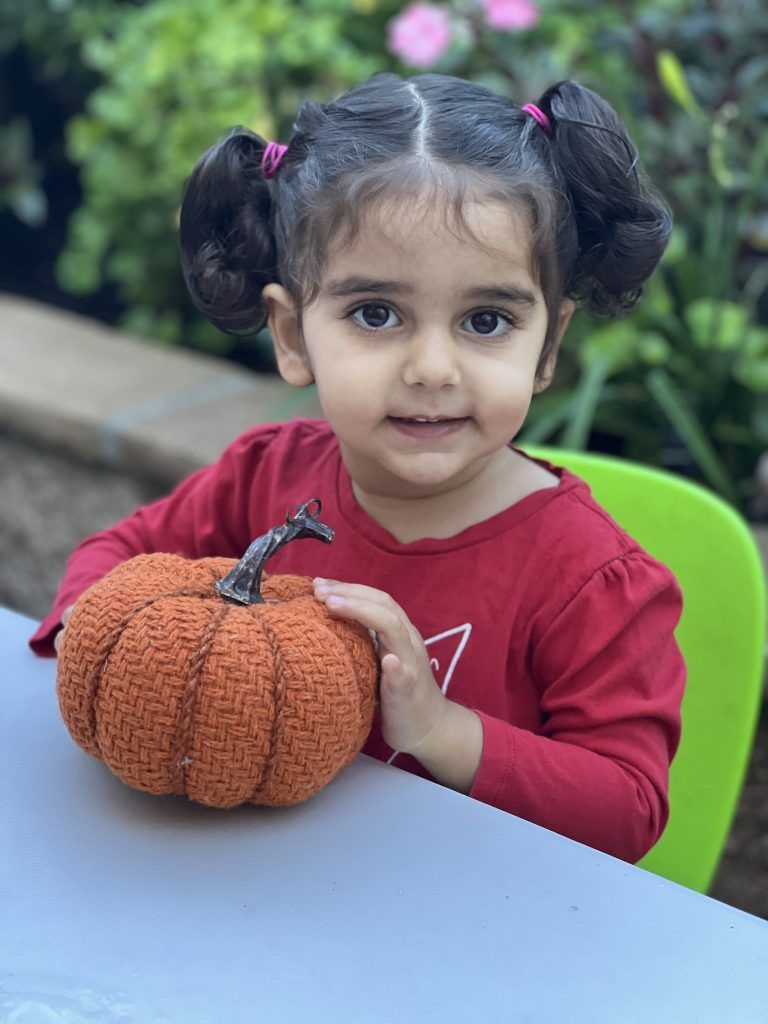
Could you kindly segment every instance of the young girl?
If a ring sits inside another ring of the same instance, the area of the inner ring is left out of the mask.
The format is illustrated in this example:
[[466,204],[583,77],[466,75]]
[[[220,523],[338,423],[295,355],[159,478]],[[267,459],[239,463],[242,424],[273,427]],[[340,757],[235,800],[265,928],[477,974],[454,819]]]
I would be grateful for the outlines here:
[[668,768],[678,743],[684,667],[673,633],[681,611],[681,594],[670,572],[641,549],[593,500],[585,483],[566,470],[527,456],[513,446],[534,394],[549,385],[564,332],[579,299],[591,312],[614,316],[630,311],[663,253],[671,225],[668,209],[642,175],[635,150],[619,117],[599,95],[573,82],[560,82],[523,108],[481,86],[439,75],[378,75],[326,106],[304,103],[287,148],[239,128],[204,154],[187,183],[180,219],[184,275],[196,303],[224,331],[254,330],[268,320],[281,376],[297,388],[315,382],[326,419],[259,425],[235,441],[216,464],[194,474],[169,495],[80,544],[71,558],[52,612],[31,640],[36,652],[50,655],[65,611],[88,585],[125,558],[158,550],[189,556],[241,556],[250,542],[314,495],[337,534],[332,546],[293,543],[272,558],[267,571],[315,576],[315,595],[339,616],[353,618],[376,633],[381,664],[380,710],[364,752],[629,861],[638,860],[660,836],[667,819]]

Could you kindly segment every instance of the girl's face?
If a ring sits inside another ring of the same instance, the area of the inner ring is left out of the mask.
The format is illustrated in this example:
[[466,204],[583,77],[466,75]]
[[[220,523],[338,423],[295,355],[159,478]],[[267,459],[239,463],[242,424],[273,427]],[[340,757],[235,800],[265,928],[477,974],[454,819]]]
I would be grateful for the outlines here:
[[[428,498],[482,480],[510,455],[507,445],[522,427],[533,393],[544,388],[554,367],[554,356],[540,382],[534,376],[548,324],[543,294],[527,270],[530,238],[524,219],[504,204],[489,202],[466,203],[464,213],[473,236],[464,238],[437,209],[407,203],[368,215],[352,243],[330,252],[319,293],[300,318],[287,291],[275,283],[263,289],[281,376],[299,387],[315,381],[325,417],[340,441],[343,458],[355,484],[366,491],[395,498]],[[558,345],[573,310],[572,300],[564,300],[557,332]]]

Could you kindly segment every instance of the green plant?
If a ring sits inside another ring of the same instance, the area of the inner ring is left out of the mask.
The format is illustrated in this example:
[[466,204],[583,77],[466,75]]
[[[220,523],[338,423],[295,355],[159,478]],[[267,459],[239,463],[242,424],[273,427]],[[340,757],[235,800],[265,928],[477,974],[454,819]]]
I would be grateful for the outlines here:
[[78,89],[82,84],[82,77],[75,64],[76,47],[69,32],[68,12],[75,0],[28,0],[22,6],[14,0],[0,0],[0,58],[2,65],[0,72],[0,211],[7,207],[20,221],[35,229],[45,223],[48,215],[48,198],[43,187],[44,163],[35,153],[31,120],[27,111],[16,108],[16,97],[19,90],[14,78],[14,58],[23,52],[34,56],[39,79],[52,79],[66,76],[70,88]]
[[129,307],[122,325],[136,332],[168,343],[181,341],[226,354],[235,342],[211,326],[192,307],[181,279],[177,247],[177,216],[183,185],[199,155],[231,127],[242,123],[268,138],[287,139],[298,104],[305,96],[328,97],[375,72],[382,64],[375,41],[379,33],[365,18],[366,0],[351,5],[340,0],[304,0],[289,6],[277,0],[232,0],[224,6],[217,0],[155,0],[140,7],[104,1],[73,10],[73,29],[82,41],[82,60],[103,79],[89,98],[86,112],[68,124],[69,155],[80,165],[84,199],[70,221],[68,242],[58,262],[59,281],[70,291],[87,295],[107,280],[117,284],[121,298]]
[[677,228],[658,274],[652,279],[642,303],[630,318],[605,323],[588,318],[574,323],[575,333],[566,341],[568,386],[557,389],[534,409],[524,436],[527,441],[553,441],[567,448],[586,448],[593,431],[621,439],[624,455],[637,460],[679,468],[675,441],[688,454],[691,471],[738,506],[747,509],[753,496],[752,472],[759,455],[768,445],[768,328],[750,322],[749,307],[743,302],[706,297],[688,285],[698,267],[702,279],[707,269],[706,258],[688,245],[683,228]]
[[[768,234],[763,223],[768,204],[768,142],[759,127],[768,109],[763,88],[768,77],[768,60],[764,57],[768,25],[764,19],[705,18],[688,27],[687,33],[655,14],[653,22],[655,40],[645,31],[635,49],[642,67],[654,69],[656,118],[638,123],[641,152],[649,151],[651,172],[674,208],[677,224],[670,247],[639,308],[628,320],[607,324],[585,320],[571,336],[571,385],[532,418],[532,434],[572,447],[585,447],[593,430],[609,434],[622,440],[625,455],[649,462],[676,465],[682,451],[687,470],[748,512],[755,496],[754,468],[768,441],[768,309],[762,301],[768,281]],[[682,61],[696,59],[689,71]]]
[[[193,344],[227,355],[237,343],[208,324],[192,307],[181,280],[176,243],[177,212],[183,183],[198,156],[231,125],[242,123],[285,142],[301,99],[325,100],[379,69],[434,70],[474,79],[526,103],[559,78],[574,78],[608,97],[626,121],[650,175],[673,207],[676,225],[671,246],[639,306],[627,320],[609,322],[575,317],[568,334],[555,387],[533,404],[525,438],[582,447],[607,434],[628,456],[668,465],[687,459],[685,468],[744,508],[751,507],[753,467],[768,444],[768,180],[763,125],[768,115],[768,21],[758,0],[722,0],[715,8],[704,0],[625,0],[609,5],[593,0],[541,0],[536,21],[520,31],[491,30],[483,0],[454,0],[441,6],[451,18],[452,41],[432,67],[407,67],[386,52],[387,26],[405,5],[395,0],[227,0],[82,0],[29,0],[24,36],[45,62],[75,74],[70,57],[76,46],[95,84],[85,112],[69,124],[69,153],[80,166],[83,195],[58,265],[61,283],[82,295],[113,282],[128,309],[123,325],[158,341]],[[27,198],[4,194],[22,216],[41,216],[41,192],[22,122],[16,122],[6,156],[26,178]],[[7,5],[17,33],[23,20],[11,0],[0,0],[0,13]]]

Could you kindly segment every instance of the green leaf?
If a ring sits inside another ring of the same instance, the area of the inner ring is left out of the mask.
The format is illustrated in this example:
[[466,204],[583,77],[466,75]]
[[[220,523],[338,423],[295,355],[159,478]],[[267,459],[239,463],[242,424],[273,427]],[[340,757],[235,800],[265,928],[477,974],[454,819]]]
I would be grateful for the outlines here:
[[688,255],[689,243],[688,233],[685,227],[676,224],[673,228],[670,238],[661,261],[662,265],[672,266],[680,262]]
[[85,253],[74,248],[70,247],[59,255],[55,268],[55,276],[61,287],[72,294],[81,295],[91,294],[97,290],[101,282],[100,269],[89,253]]
[[612,373],[636,362],[639,337],[638,327],[634,321],[626,319],[618,319],[591,331],[582,344],[579,351],[579,360],[584,367],[589,367],[592,363],[608,364]]
[[[575,402],[575,394],[568,392],[561,392],[556,395],[550,396],[551,400],[546,411],[538,414],[535,399],[532,413],[529,413],[529,417],[523,430],[519,436],[520,443],[534,444],[543,443],[553,435],[571,418]],[[538,399],[542,404],[544,399]]]
[[664,336],[654,331],[644,331],[639,335],[638,346],[638,353],[643,362],[653,365],[661,365],[668,361],[670,354],[670,345]]
[[726,351],[737,349],[742,342],[748,327],[747,311],[738,303],[726,301],[719,301],[708,298],[699,298],[688,304],[684,311],[684,319],[690,330],[697,346],[703,349],[715,349]]
[[612,361],[608,356],[601,359],[596,359],[587,365],[574,391],[570,420],[563,433],[561,440],[563,447],[572,450],[582,450],[586,447],[595,413],[605,383],[612,370]]
[[763,446],[768,445],[768,395],[760,397],[756,402],[751,419],[751,426],[756,437]]
[[10,205],[18,219],[30,227],[37,228],[43,225],[47,219],[48,210],[47,197],[39,188],[31,185],[19,187],[12,191],[9,201]]
[[747,331],[744,337],[742,352],[749,357],[760,356],[768,357],[768,328],[752,326]]
[[685,75],[682,65],[676,55],[668,50],[660,50],[657,55],[657,69],[661,83],[668,95],[691,116],[703,119],[703,112],[695,100]]
[[733,373],[734,379],[753,392],[763,393],[768,392],[768,329],[752,327],[747,332],[742,349],[733,367]]
[[686,445],[704,477],[721,493],[733,503],[737,504],[737,496],[731,480],[721,460],[709,440],[704,429],[686,399],[680,392],[666,371],[659,367],[647,373],[646,381],[648,389],[669,421],[674,427]]

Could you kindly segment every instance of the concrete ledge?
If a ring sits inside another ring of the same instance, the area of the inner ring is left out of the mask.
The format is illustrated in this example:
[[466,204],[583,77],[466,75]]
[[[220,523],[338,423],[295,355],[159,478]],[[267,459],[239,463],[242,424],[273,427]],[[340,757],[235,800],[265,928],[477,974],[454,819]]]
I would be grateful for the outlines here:
[[81,316],[10,295],[0,294],[0,429],[68,452],[81,460],[173,483],[198,467],[213,461],[237,435],[254,424],[303,416],[322,417],[315,387],[295,390],[275,376],[259,375],[206,355],[160,347]]

